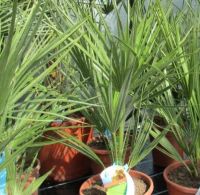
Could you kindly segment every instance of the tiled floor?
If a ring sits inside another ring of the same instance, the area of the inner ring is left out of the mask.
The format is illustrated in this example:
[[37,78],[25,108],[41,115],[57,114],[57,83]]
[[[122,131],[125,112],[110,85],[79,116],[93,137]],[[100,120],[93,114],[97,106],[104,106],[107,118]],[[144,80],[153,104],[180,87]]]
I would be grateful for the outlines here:
[[[40,195],[78,195],[80,185],[90,176],[87,176],[82,178],[68,182],[60,183],[61,184],[45,183],[43,184],[40,189]],[[151,155],[148,157],[139,164],[136,168],[138,170],[144,172],[152,177],[152,178],[154,182],[154,195],[165,195],[169,194],[167,192],[165,183],[162,176],[163,168],[153,166]]]

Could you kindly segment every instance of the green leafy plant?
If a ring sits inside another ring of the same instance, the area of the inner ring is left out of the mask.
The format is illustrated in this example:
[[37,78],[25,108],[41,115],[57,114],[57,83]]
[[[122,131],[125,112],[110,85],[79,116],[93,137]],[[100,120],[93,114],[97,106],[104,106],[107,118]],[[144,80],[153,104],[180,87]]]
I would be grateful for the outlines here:
[[[160,29],[154,15],[154,5],[149,6],[149,10],[145,11],[143,1],[136,1],[133,7],[126,3],[122,2],[127,14],[127,21],[123,21],[126,25],[122,25],[115,0],[113,5],[116,15],[118,34],[114,35],[111,31],[104,17],[103,12],[96,4],[86,5],[82,8],[74,1],[63,1],[59,5],[53,0],[50,3],[52,8],[49,22],[53,27],[56,23],[56,30],[59,35],[63,33],[76,22],[81,18],[86,16],[88,19],[81,31],[85,33],[76,46],[72,48],[71,53],[75,69],[79,71],[80,75],[74,82],[81,99],[88,99],[94,98],[93,103],[100,106],[89,108],[83,112],[86,117],[95,127],[101,135],[105,136],[108,131],[108,148],[111,152],[112,161],[118,164],[124,164],[125,151],[130,147],[131,155],[129,163],[129,167],[133,167],[147,155],[157,143],[162,135],[153,142],[146,146],[152,123],[143,106],[144,102],[163,93],[168,87],[159,91],[157,87],[161,85],[174,73],[170,71],[171,64],[176,56],[177,50],[166,53],[166,55],[161,55],[159,51],[163,48],[165,43],[159,41],[158,36]],[[98,22],[94,18],[91,13],[91,8],[96,9],[100,18]],[[168,66],[169,75],[165,75],[162,71]],[[128,116],[132,117],[127,121]],[[86,153],[87,148],[84,148]]]
[[[44,143],[38,141],[44,132],[48,130],[48,123],[57,118],[68,118],[67,115],[74,112],[72,106],[79,104],[79,110],[89,106],[87,102],[84,104],[73,100],[44,85],[45,78],[60,64],[62,59],[66,57],[73,46],[81,38],[82,34],[81,32],[77,38],[69,39],[83,24],[86,20],[85,18],[61,35],[57,36],[51,28],[46,25],[44,14],[46,11],[46,5],[45,1],[25,1],[18,4],[17,0],[12,1],[1,1],[2,8],[0,13],[6,13],[9,7],[9,14],[1,14],[1,21],[4,20],[4,27],[0,29],[0,70],[0,135],[0,153],[5,153],[5,158],[4,162],[0,164],[0,170],[6,169],[7,173],[7,188],[13,194],[32,194],[44,180],[47,177],[48,173],[34,182],[25,190],[16,177],[19,173],[16,167],[19,160],[22,156],[29,148],[42,146]],[[54,104],[66,103],[64,107],[55,107]],[[65,47],[59,47],[65,42]],[[51,66],[46,65],[51,62]]]

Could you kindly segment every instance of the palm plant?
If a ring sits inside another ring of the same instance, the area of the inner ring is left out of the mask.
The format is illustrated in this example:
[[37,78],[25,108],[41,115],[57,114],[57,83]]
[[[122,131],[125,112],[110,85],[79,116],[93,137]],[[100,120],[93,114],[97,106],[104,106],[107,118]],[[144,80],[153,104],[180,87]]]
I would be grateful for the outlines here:
[[[127,13],[127,21],[124,29],[117,8],[116,0],[112,2],[116,16],[118,32],[116,36],[112,33],[104,17],[101,7],[94,3],[89,5],[85,4],[81,6],[75,1],[63,1],[58,5],[56,1],[52,0],[48,3],[53,7],[51,11],[51,17],[48,22],[55,28],[55,23],[58,35],[62,34],[83,17],[87,17],[88,20],[82,29],[83,35],[78,44],[71,50],[71,54],[75,69],[79,71],[80,75],[74,82],[77,87],[77,91],[82,99],[94,98],[93,103],[100,105],[84,111],[86,118],[96,127],[97,131],[105,136],[108,131],[108,147],[111,151],[112,161],[118,164],[123,164],[127,147],[131,147],[131,157],[129,163],[129,167],[133,167],[147,155],[158,142],[161,136],[147,146],[146,145],[151,127],[151,121],[145,113],[143,105],[145,101],[159,95],[170,87],[158,91],[155,89],[159,86],[169,77],[174,73],[170,72],[171,62],[173,61],[177,51],[173,50],[165,55],[160,55],[159,50],[164,47],[164,42],[160,42],[157,36],[161,30],[159,27],[154,14],[154,4],[150,5],[147,11],[145,11],[143,1],[136,1],[132,8],[122,0],[122,4]],[[92,8],[96,9],[100,18],[97,23],[91,12]],[[162,74],[162,70],[168,66],[169,75]],[[132,116],[129,121],[127,121],[127,116]],[[135,115],[131,114],[135,109]],[[131,144],[128,143],[132,137]]]
[[[165,37],[167,44],[166,50],[171,50],[177,47],[179,54],[182,57],[173,63],[175,73],[176,71],[176,78],[178,81],[176,86],[173,89],[179,93],[178,102],[171,90],[167,92],[161,97],[156,99],[158,106],[157,110],[168,122],[172,128],[172,131],[180,147],[186,155],[186,159],[189,159],[190,164],[185,163],[167,140],[163,138],[160,143],[163,147],[158,148],[163,152],[175,159],[182,162],[193,178],[198,178],[200,174],[199,170],[200,154],[200,149],[199,112],[200,99],[199,88],[200,73],[199,66],[199,55],[198,53],[200,48],[199,31],[200,24],[199,21],[199,2],[195,0],[195,8],[193,4],[188,3],[187,6],[171,19],[166,16],[161,8],[157,10],[160,18],[160,25],[162,29],[162,36]],[[157,130],[151,133],[156,137],[159,133]],[[171,15],[170,10],[167,15]],[[184,18],[187,14],[187,19]],[[165,84],[170,85],[170,82]]]
[[[57,92],[49,89],[44,83],[44,79],[58,66],[63,58],[65,58],[72,47],[80,37],[73,39],[69,39],[75,31],[76,32],[85,21],[84,19],[75,25],[60,36],[55,36],[55,32],[44,23],[45,2],[34,1],[30,7],[28,1],[20,2],[21,10],[17,0],[11,1],[1,1],[2,6],[5,10],[1,9],[2,13],[6,13],[7,8],[11,9],[12,13],[0,15],[4,20],[4,28],[0,28],[0,46],[0,65],[1,69],[0,74],[0,132],[1,136],[0,145],[0,153],[5,153],[5,159],[0,165],[0,170],[6,169],[7,173],[7,180],[11,194],[20,194],[20,190],[25,194],[32,194],[48,175],[46,175],[39,180],[32,184],[24,191],[23,185],[19,185],[19,181],[16,180],[16,175],[18,171],[16,167],[18,160],[27,149],[31,147],[41,146],[43,143],[36,141],[44,132],[48,130],[47,126],[49,122],[58,117],[66,118],[68,114],[73,112],[73,109],[68,109],[75,105],[79,104],[80,102],[71,101]],[[58,103],[60,104],[64,102],[66,104],[62,108],[53,106]],[[79,109],[88,107],[88,103],[80,105]],[[67,43],[64,47],[60,48],[60,46],[63,42]],[[47,67],[48,62],[51,62],[51,66]],[[23,16],[23,20],[17,19]],[[82,36],[81,32],[78,36]]]

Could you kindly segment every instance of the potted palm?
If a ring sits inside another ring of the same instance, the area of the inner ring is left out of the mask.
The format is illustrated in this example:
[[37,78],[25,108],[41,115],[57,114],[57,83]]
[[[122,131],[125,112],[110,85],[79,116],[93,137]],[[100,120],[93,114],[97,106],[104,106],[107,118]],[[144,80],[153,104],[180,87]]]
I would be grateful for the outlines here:
[[[125,123],[125,114],[123,115],[124,119],[118,119],[122,123],[118,123],[118,129],[116,131],[108,129],[107,131],[110,135],[106,136],[103,134],[105,140],[105,136],[108,139],[107,152],[111,160],[108,164],[104,164],[104,166],[109,166],[104,171],[112,167],[112,163],[121,166],[127,163],[129,168],[129,174],[134,177],[136,182],[141,179],[149,188],[147,188],[142,185],[136,186],[136,194],[140,192],[138,192],[139,187],[143,188],[141,193],[151,194],[153,190],[153,184],[150,178],[145,174],[130,170],[130,168],[135,166],[142,157],[144,155],[149,153],[150,147],[153,148],[155,142],[150,144],[147,149],[143,144],[147,141],[148,137],[148,133],[151,127],[151,125],[147,122],[145,122],[149,120],[143,116],[144,121],[140,122],[136,121],[132,118],[129,122]],[[98,175],[94,176],[82,184],[80,190],[80,194],[84,194],[89,189],[93,187],[93,185],[102,179],[100,176],[103,172]],[[109,184],[108,191],[111,190],[112,187],[114,191],[118,189],[118,185],[121,186],[118,190],[122,190],[122,193],[124,193],[123,185],[124,181],[123,175],[122,178],[119,177],[116,181],[116,185],[115,183]],[[120,107],[116,106],[115,109],[113,104],[108,107],[113,109],[111,110],[118,109],[114,111],[119,111]],[[128,149],[130,153],[128,157],[128,162],[125,160],[127,151]],[[134,122],[134,127],[130,127],[130,126],[126,128],[125,126]],[[129,134],[135,134],[132,136],[132,140],[128,140],[130,139]],[[120,94],[124,97],[124,95],[121,91]],[[102,110],[106,111],[104,106]],[[122,142],[120,146],[120,144],[120,138]],[[114,101],[117,101],[116,96]],[[122,97],[117,100],[120,101]],[[112,118],[116,121],[115,117]],[[114,121],[113,124],[117,125]],[[98,152],[95,153],[99,156]],[[118,103],[114,105],[119,105]],[[134,118],[137,116],[135,114]],[[140,123],[140,128],[138,127]],[[101,117],[103,116],[101,113]],[[106,174],[110,174],[109,172]],[[122,183],[121,179],[123,180]],[[117,118],[117,113],[116,116]],[[122,130],[122,135],[121,133]],[[112,176],[115,177],[117,176]],[[125,190],[126,192],[126,187]]]
[[[98,23],[93,19],[91,12],[91,6],[86,5],[82,6],[75,1],[63,1],[62,6],[58,6],[55,1],[51,0],[54,6],[53,13],[55,16],[51,22],[56,20],[57,26],[57,34],[63,34],[67,28],[73,26],[74,22],[80,20],[83,16],[87,16],[88,20],[81,30],[85,33],[78,44],[71,51],[74,67],[80,74],[75,81],[77,88],[77,92],[82,99],[93,98],[93,102],[99,105],[85,110],[83,113],[90,122],[105,140],[107,140],[106,145],[112,163],[118,166],[123,166],[125,162],[126,151],[129,150],[128,166],[128,170],[137,165],[156,145],[162,134],[152,142],[146,145],[151,127],[151,121],[146,114],[145,110],[141,105],[150,98],[160,94],[168,88],[158,91],[155,88],[165,81],[166,75],[162,75],[162,70],[168,65],[169,71],[174,57],[177,51],[170,52],[161,58],[156,55],[163,44],[156,41],[160,30],[154,17],[153,5],[149,6],[149,10],[144,12],[143,2],[137,1],[132,8],[127,4],[123,2],[128,17],[126,23],[125,28],[122,27],[121,20],[117,19],[118,30],[117,35],[112,33],[109,28],[101,11],[101,5],[92,4],[99,13],[100,19]],[[78,148],[78,144],[73,143],[69,139],[66,144]],[[91,152],[89,153],[89,148],[85,146],[83,152],[89,154],[96,156]],[[114,10],[119,16],[116,4],[113,3]],[[85,184],[84,183],[79,194],[83,193]],[[150,187],[148,193],[152,194],[152,187]],[[151,183],[149,179],[145,179],[149,185]],[[62,26],[57,23],[62,19]],[[127,121],[128,116],[132,117]],[[85,183],[91,183],[90,180]]]
[[[182,56],[174,64],[174,69],[176,73],[176,79],[178,79],[176,90],[178,91],[180,96],[178,100],[179,104],[175,101],[174,97],[168,94],[157,100],[159,106],[158,110],[162,113],[166,120],[173,126],[172,131],[179,146],[184,151],[184,159],[179,155],[171,144],[164,138],[161,139],[161,146],[160,150],[179,162],[173,163],[166,168],[164,172],[164,177],[167,183],[169,194],[186,195],[193,194],[193,195],[197,193],[200,183],[200,170],[199,166],[200,158],[199,146],[200,142],[199,119],[199,79],[200,81],[199,72],[199,57],[198,52],[200,48],[199,41],[199,17],[199,1],[195,1],[191,4],[187,4],[183,11],[178,12],[176,17],[171,20],[163,14],[165,12],[161,9],[159,9],[160,16],[163,16],[160,19],[165,21],[165,23],[160,24],[163,28],[162,36],[167,40],[167,50],[170,50],[176,47],[179,51],[179,56]],[[157,130],[153,132],[155,137],[160,134]],[[187,14],[187,20],[183,19],[184,14]],[[172,31],[176,28],[176,32]]]
[[[177,151],[175,147],[171,144],[167,138],[161,138],[160,143],[159,150],[177,162],[168,165],[164,171],[164,177],[167,183],[169,194],[180,194],[184,195],[189,194],[196,194],[198,190],[199,186],[199,139],[199,130],[198,113],[196,109],[198,104],[198,93],[195,92],[192,96],[191,100],[185,100],[182,105],[178,107],[177,105],[171,104],[165,99],[157,102],[163,107],[158,109],[162,112],[163,116],[170,124],[170,128],[175,140],[179,147],[184,152],[184,156],[180,155]],[[155,137],[159,135],[160,131],[154,129],[151,134]],[[195,86],[194,91],[197,90]],[[193,102],[195,99],[195,103]],[[168,107],[164,106],[168,105]]]

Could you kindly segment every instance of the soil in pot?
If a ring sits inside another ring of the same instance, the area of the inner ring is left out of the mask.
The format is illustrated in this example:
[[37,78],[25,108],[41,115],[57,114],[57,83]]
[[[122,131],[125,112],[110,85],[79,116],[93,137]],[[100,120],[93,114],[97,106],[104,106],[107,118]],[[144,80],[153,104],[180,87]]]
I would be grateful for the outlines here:
[[[193,188],[199,188],[200,184],[200,177],[196,178],[192,177],[185,167],[183,166],[181,166],[179,167],[168,174],[169,179],[174,182],[180,185],[182,185],[186,187]],[[200,171],[200,165],[199,167],[199,173]]]
[[[43,147],[40,151],[39,156],[41,163],[41,172],[42,174],[54,168],[48,179],[55,182],[61,182],[78,178],[87,174],[90,172],[90,159],[85,156],[76,150],[59,143],[55,144],[49,145]],[[78,121],[66,121],[58,123],[56,122],[52,123],[51,126],[59,128],[63,130],[66,134],[66,136],[69,134],[74,136],[84,143],[87,143],[92,140],[93,134],[93,129],[90,127],[83,127],[85,126],[84,122],[86,122],[85,118],[83,117],[74,116],[74,118]],[[75,128],[71,128],[68,126],[78,126]],[[52,131],[50,133],[52,137]],[[59,136],[57,135],[53,135],[54,136]]]
[[[106,195],[106,191],[102,186],[102,184],[100,180],[99,182],[95,184],[88,189],[84,190],[83,193],[85,195],[98,195],[103,194],[101,195]],[[136,178],[132,177],[133,180],[135,185],[136,191],[135,195],[144,195],[147,189],[147,184],[141,179]]]
[[[132,177],[135,183],[136,187],[136,195],[151,195],[153,191],[153,182],[151,178],[145,174],[140,172],[131,170],[129,173]],[[99,175],[95,175],[83,183],[80,189],[80,195],[105,195],[106,190],[102,187],[102,183]]]
[[[110,167],[108,166],[112,165],[112,160],[110,155],[110,151],[108,149],[107,151],[106,142],[105,144],[106,140],[101,137],[96,137],[92,140],[94,141],[89,142],[89,144],[88,144],[99,158],[100,158],[103,163],[105,167]],[[96,161],[91,161],[91,169],[93,174],[97,174],[103,171],[103,167],[95,162]],[[128,162],[130,153],[128,149],[126,154],[125,161],[126,162]]]

